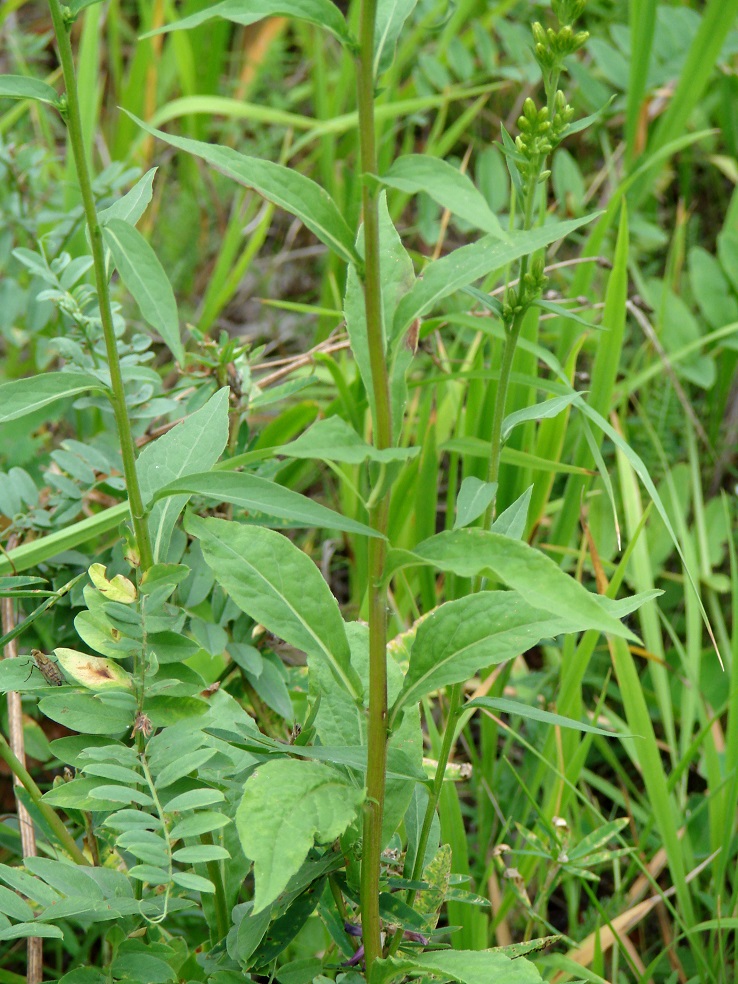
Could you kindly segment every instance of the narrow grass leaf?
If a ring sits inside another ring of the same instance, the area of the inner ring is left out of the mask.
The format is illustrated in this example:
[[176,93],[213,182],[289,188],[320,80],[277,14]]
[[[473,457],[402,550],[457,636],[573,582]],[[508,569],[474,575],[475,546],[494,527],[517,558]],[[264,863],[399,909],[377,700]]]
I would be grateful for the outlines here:
[[[319,763],[282,759],[266,762],[247,781],[235,818],[236,825],[245,855],[253,860],[255,880],[254,914],[266,909],[286,887],[291,877],[296,874],[314,843],[328,843],[340,836],[352,821],[364,798],[364,791],[348,785],[333,769]],[[298,809],[284,809],[287,803],[300,804]]]
[[464,704],[464,710],[478,707],[514,716],[518,716],[553,726],[568,728],[582,732],[617,738],[631,736],[622,736],[618,733],[602,729],[584,722],[576,721],[571,718],[505,698],[499,698],[479,697]]
[[352,233],[342,214],[329,194],[315,182],[299,172],[273,162],[243,155],[231,148],[171,135],[150,126],[129,113],[132,119],[145,131],[169,144],[204,160],[221,172],[247,187],[252,188],[265,198],[299,218],[318,238],[347,262],[361,264],[361,260],[354,246]]
[[55,89],[40,80],[24,76],[8,75],[1,75],[0,80],[0,98],[31,99],[49,104],[57,108],[59,104],[59,96]]
[[240,608],[280,638],[328,666],[338,684],[353,697],[358,698],[362,692],[361,684],[350,662],[350,652],[344,623],[336,601],[320,572],[311,559],[285,537],[275,531],[255,526],[241,526],[218,519],[203,520],[193,515],[186,518],[185,525],[187,532],[198,538],[205,558],[217,580]]
[[145,320],[157,331],[180,365],[184,365],[185,356],[181,338],[176,302],[172,288],[164,270],[154,251],[135,226],[121,218],[111,218],[102,227],[103,240],[110,251],[119,275],[136,302]]
[[689,116],[699,101],[707,84],[712,76],[716,61],[729,31],[734,27],[738,13],[738,0],[709,0],[697,32],[692,41],[686,61],[680,73],[676,88],[671,97],[666,111],[657,123],[649,147],[650,154],[657,151],[686,130]]
[[398,158],[380,179],[382,184],[410,194],[425,193],[441,206],[477,228],[499,239],[508,240],[508,235],[501,227],[496,215],[492,212],[484,198],[468,176],[446,161],[428,156],[414,154]]
[[154,499],[161,500],[168,496],[199,494],[223,502],[228,502],[268,518],[312,528],[334,529],[365,536],[379,536],[372,528],[344,516],[301,494],[259,476],[243,473],[210,472],[183,477],[160,489]]
[[173,23],[150,32],[143,37],[175,31],[191,29],[215,18],[220,18],[239,24],[247,26],[268,17],[279,16],[298,18],[315,24],[327,30],[341,41],[353,47],[355,42],[339,9],[331,0],[223,0],[223,1]]

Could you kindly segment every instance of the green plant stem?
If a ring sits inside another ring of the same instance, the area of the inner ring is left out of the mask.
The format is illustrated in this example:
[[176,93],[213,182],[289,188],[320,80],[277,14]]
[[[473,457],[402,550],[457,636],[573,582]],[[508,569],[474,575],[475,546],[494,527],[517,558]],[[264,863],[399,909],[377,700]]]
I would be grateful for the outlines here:
[[[225,889],[222,866],[218,860],[210,860],[205,863],[209,878],[215,887],[214,904],[216,924],[217,941],[224,940],[230,928],[230,921]],[[211,832],[204,832],[200,837],[201,843],[207,845],[214,845],[214,840]]]
[[135,465],[136,452],[126,405],[124,386],[118,355],[109,293],[102,234],[96,212],[90,168],[85,154],[73,56],[68,29],[59,0],[48,0],[64,79],[67,104],[65,114],[69,135],[69,141],[77,173],[93,258],[96,286],[111,383],[110,399],[117,427],[130,510],[141,567],[145,571],[154,564],[146,515]]
[[[493,483],[498,482],[502,448],[501,432],[515,352],[529,304],[524,304],[516,312],[505,333],[498,385],[495,400],[490,439],[490,455],[488,469],[488,482]],[[463,693],[462,684],[455,684],[450,691],[448,713],[435,775],[424,817],[412,877],[413,881],[421,878],[426,847],[441,792],[447,766],[453,747],[456,722],[460,711]],[[546,160],[542,157],[534,178],[530,181],[526,190],[523,218],[523,228],[531,229],[538,176],[543,169]],[[482,529],[489,529],[494,517],[494,500],[485,510]],[[528,268],[529,256],[522,256],[519,269],[519,282],[522,287]],[[403,935],[399,930],[391,942],[390,952],[395,953]],[[411,890],[406,901],[412,906],[416,893]],[[549,103],[552,108],[555,86],[549,94]],[[475,590],[481,590],[481,578],[475,582]]]
[[[370,539],[368,546],[369,636],[369,699],[368,722],[367,799],[364,816],[360,895],[367,978],[375,960],[382,955],[379,892],[387,750],[387,678],[386,655],[387,629],[387,588],[383,581],[390,497],[388,493],[370,509],[370,524],[382,536]],[[364,259],[363,284],[367,335],[374,401],[373,439],[376,447],[382,449],[390,446],[392,438],[390,394],[383,339],[378,206],[376,188],[365,181],[362,188],[362,202],[364,233]],[[357,101],[359,125],[360,162],[363,175],[377,175],[373,64],[376,0],[362,0],[360,15],[359,49],[357,63]]]
[[28,772],[12,751],[4,736],[0,733],[0,756],[26,790],[30,798],[71,858],[79,865],[89,866],[89,862],[67,830],[65,825],[53,808],[42,800],[42,793]]

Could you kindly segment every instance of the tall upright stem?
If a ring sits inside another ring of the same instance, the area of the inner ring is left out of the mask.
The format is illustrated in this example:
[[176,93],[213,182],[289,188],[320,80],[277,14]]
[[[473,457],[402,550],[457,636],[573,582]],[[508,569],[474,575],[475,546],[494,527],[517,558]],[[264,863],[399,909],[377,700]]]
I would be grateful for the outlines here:
[[59,0],[48,0],[64,79],[66,98],[65,116],[68,128],[70,145],[78,178],[94,263],[94,272],[111,386],[109,396],[113,409],[120,445],[130,510],[141,566],[144,571],[153,565],[153,558],[146,516],[135,466],[136,452],[126,405],[123,381],[117,349],[109,292],[102,235],[96,212],[90,167],[85,154],[74,62],[68,28]]
[[[381,927],[379,909],[379,889],[387,748],[387,708],[386,627],[387,590],[383,582],[389,509],[389,492],[370,509],[370,524],[381,537],[370,538],[368,548],[369,590],[369,691],[367,797],[364,819],[361,885],[362,930],[368,978],[374,960],[381,956]],[[380,449],[390,446],[392,438],[390,391],[383,342],[378,202],[375,186],[364,181],[362,191],[365,261],[363,285],[366,323],[374,402],[373,438],[375,446]],[[359,125],[360,162],[363,175],[377,175],[377,166],[374,103],[373,57],[376,9],[376,0],[362,0],[357,68],[357,98]]]

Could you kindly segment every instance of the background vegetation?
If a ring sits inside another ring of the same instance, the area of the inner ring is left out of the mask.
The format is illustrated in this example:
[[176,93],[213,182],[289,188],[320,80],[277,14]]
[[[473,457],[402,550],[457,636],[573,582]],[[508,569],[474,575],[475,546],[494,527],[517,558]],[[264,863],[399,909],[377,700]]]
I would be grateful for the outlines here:
[[[429,788],[418,782],[420,730],[408,704],[384,805],[398,830],[383,848],[381,915],[391,953],[419,954],[423,940],[471,952],[554,937],[547,948],[533,943],[497,980],[732,982],[738,960],[738,573],[735,549],[738,428],[738,252],[737,3],[588,2],[576,24],[590,39],[565,62],[564,88],[574,119],[528,217],[544,238],[530,245],[531,269],[511,258],[473,278],[483,295],[451,290],[414,325],[417,343],[396,350],[409,385],[404,416],[394,415],[396,458],[377,458],[376,400],[357,349],[355,259],[327,247],[308,224],[208,165],[188,139],[286,165],[325,188],[352,232],[360,228],[362,182],[353,52],[310,20],[216,18],[186,31],[154,32],[213,5],[109,1],[72,5],[82,144],[93,169],[97,213],[125,200],[173,287],[178,312],[148,310],[113,238],[127,215],[109,212],[108,264],[115,263],[112,314],[144,499],[168,482],[180,494],[154,504],[153,532],[164,529],[160,581],[131,585],[141,545],[128,527],[124,457],[109,400],[86,384],[70,390],[70,369],[108,380],[82,199],[64,125],[41,99],[0,98],[0,310],[3,384],[34,376],[36,405],[15,414],[12,391],[1,385],[0,522],[3,532],[4,733],[23,737],[32,785],[16,794],[38,826],[38,858],[28,860],[9,783],[0,833],[0,984],[37,979],[25,938],[44,935],[43,979],[85,984],[101,981],[360,981],[357,938],[359,833],[335,818],[316,841],[342,841],[341,864],[316,848],[259,919],[260,890],[232,821],[254,764],[270,764],[270,789],[255,790],[250,807],[278,817],[292,793],[277,741],[304,749],[349,745],[316,720],[336,683],[307,681],[303,647],[285,645],[248,599],[249,581],[207,538],[202,518],[236,520],[240,530],[279,528],[320,570],[347,620],[368,618],[372,599],[371,492],[394,484],[384,520],[390,547],[407,551],[444,530],[481,525],[531,546],[596,594],[642,602],[610,607],[634,636],[551,632],[478,661],[465,682],[443,677],[426,691],[416,686],[428,776],[452,752],[429,795],[439,794],[429,854],[414,871]],[[513,143],[528,100],[547,103],[531,22],[557,23],[546,5],[510,2],[417,0],[384,63],[376,94],[376,150],[387,206],[416,272],[484,233],[527,225]],[[462,566],[403,566],[398,558],[387,597],[391,704],[424,616],[440,604],[474,598],[481,573]],[[0,12],[0,71],[62,88],[47,6],[8,0]],[[153,635],[159,665],[132,743],[130,694],[113,687],[93,713],[77,651],[91,649],[127,674]],[[500,462],[490,471],[510,281],[531,271],[546,245],[544,294],[520,308]],[[158,848],[133,829],[160,791],[190,818],[163,881]],[[469,968],[395,960],[371,980],[424,974],[473,981]],[[472,179],[483,200],[444,185],[428,161],[442,161]],[[32,666],[31,650],[57,654],[66,690]],[[237,468],[272,486],[233,497],[224,491]],[[275,500],[277,486],[335,511],[296,515],[294,500]],[[357,810],[363,783],[346,781],[342,800]],[[123,802],[131,772],[146,779],[138,798]],[[64,367],[66,399],[44,395]],[[145,776],[136,755],[146,738],[151,751]],[[359,3],[343,11],[358,37]],[[61,848],[76,864],[50,869]],[[221,484],[184,480],[210,471]],[[528,574],[542,598],[547,576]],[[185,529],[174,521],[190,495]],[[185,741],[195,714],[200,741]],[[354,777],[356,759],[337,760]]]

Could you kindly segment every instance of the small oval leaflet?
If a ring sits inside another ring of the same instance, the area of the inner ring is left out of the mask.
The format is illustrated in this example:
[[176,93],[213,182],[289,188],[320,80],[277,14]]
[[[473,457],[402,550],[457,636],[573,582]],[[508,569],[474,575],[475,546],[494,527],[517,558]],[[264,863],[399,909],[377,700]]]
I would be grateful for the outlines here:
[[32,649],[31,654],[34,660],[36,666],[48,683],[54,686],[62,686],[65,682],[58,666],[44,653],[36,649]]

